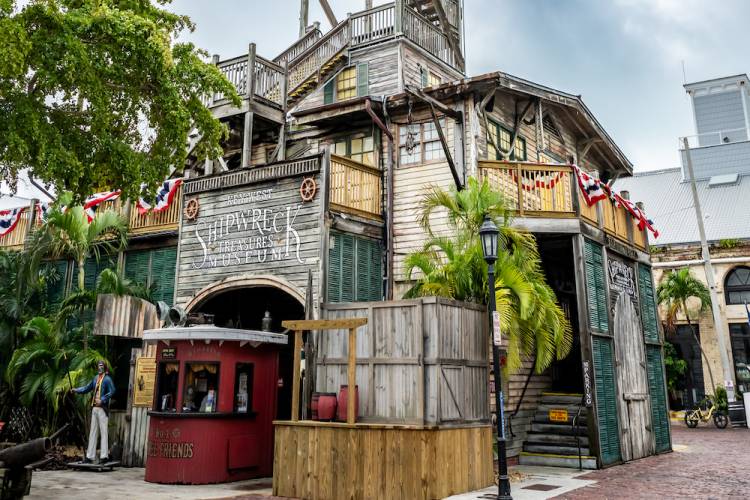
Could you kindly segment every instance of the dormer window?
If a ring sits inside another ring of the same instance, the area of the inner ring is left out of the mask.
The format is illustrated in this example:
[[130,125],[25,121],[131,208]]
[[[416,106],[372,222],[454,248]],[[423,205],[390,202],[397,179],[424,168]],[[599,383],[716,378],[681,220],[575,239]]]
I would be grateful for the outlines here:
[[323,90],[324,94],[324,104],[329,104],[352,98],[366,96],[369,92],[369,72],[368,63],[358,63],[358,64],[347,67],[326,83]]

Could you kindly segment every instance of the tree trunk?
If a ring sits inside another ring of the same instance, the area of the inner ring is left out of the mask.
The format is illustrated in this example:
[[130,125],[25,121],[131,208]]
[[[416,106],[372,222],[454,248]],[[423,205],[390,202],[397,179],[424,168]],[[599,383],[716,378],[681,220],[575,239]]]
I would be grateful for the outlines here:
[[688,315],[686,309],[685,313],[689,329],[700,351],[702,356],[706,363],[711,384],[711,388],[710,392],[712,395],[715,391],[716,386],[713,375],[711,367],[708,359],[696,334]]
[[[79,258],[77,261],[78,269],[78,285],[79,291],[83,291],[85,286],[85,279],[84,272],[85,258],[83,259]],[[83,316],[83,306],[81,306],[79,310],[79,321],[81,321],[83,332],[83,344],[84,352],[87,352],[88,348],[88,333],[82,320]]]

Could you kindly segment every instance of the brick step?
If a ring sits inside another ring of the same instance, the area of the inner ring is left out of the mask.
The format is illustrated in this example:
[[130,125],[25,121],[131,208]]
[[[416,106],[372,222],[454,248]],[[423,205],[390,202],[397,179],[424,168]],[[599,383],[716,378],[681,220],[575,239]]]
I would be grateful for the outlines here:
[[582,446],[588,446],[589,441],[587,436],[564,435],[548,433],[539,433],[529,432],[526,437],[525,443],[538,444],[551,444],[567,446],[573,446],[577,447],[578,443],[577,439],[579,440]]
[[[568,456],[578,456],[578,446],[567,446],[549,445],[528,443],[523,445],[523,450],[527,452],[536,453],[544,453]],[[582,456],[589,456],[589,448],[582,446],[580,451]]]
[[[519,464],[524,465],[550,466],[557,467],[578,468],[579,464],[579,458],[561,455],[541,453],[535,453],[523,451],[519,456]],[[581,459],[582,468],[592,470],[597,469],[596,458],[592,456],[586,456]]]

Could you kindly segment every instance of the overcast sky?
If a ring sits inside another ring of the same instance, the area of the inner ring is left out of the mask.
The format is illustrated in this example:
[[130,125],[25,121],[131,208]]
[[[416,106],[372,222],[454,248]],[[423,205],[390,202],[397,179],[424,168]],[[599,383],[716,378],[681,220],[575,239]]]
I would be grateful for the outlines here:
[[[746,34],[750,17],[750,1],[738,0],[705,1],[691,0],[465,0],[467,74],[474,75],[499,70],[574,94],[579,94],[639,171],[678,166],[677,137],[694,133],[688,98],[683,89],[683,61],[688,82],[741,73],[749,70]],[[257,44],[259,54],[271,59],[293,42],[298,32],[299,0],[174,0],[171,9],[189,15],[197,25],[195,32],[184,37],[211,53],[217,53],[224,59],[244,53],[252,40]],[[338,19],[364,8],[365,0],[328,0]],[[324,31],[330,28],[316,0],[310,0],[310,21],[319,20]]]

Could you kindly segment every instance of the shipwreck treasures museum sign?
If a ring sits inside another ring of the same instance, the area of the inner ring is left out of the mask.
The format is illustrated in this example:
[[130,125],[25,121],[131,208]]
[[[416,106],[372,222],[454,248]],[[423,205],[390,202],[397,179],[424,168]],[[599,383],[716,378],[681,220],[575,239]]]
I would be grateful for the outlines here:
[[231,277],[271,274],[305,290],[308,269],[312,269],[316,288],[321,234],[321,196],[316,189],[320,185],[318,172],[312,173],[200,192],[190,192],[199,186],[200,179],[187,183],[178,258],[177,303],[184,304],[203,288],[215,282]]

